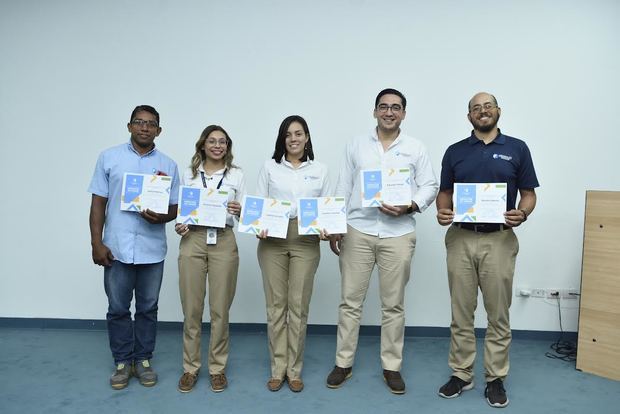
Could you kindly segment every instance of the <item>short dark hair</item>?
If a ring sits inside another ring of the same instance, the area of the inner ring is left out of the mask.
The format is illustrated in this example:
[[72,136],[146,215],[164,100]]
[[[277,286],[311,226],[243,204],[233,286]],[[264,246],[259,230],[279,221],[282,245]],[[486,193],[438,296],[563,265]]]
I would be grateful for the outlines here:
[[376,109],[379,104],[380,98],[385,95],[387,94],[391,94],[399,96],[401,98],[403,109],[407,109],[406,108],[407,101],[405,96],[399,91],[395,89],[389,88],[382,90],[377,96],[375,100],[375,107]]
[[138,112],[144,111],[150,113],[155,116],[156,120],[159,125],[160,121],[160,116],[156,109],[154,107],[147,105],[140,105],[135,107],[131,114],[130,121],[131,123],[135,117]]
[[275,149],[272,157],[276,163],[281,163],[281,159],[286,153],[286,146],[285,142],[288,129],[293,122],[297,122],[300,123],[308,139],[308,140],[305,146],[303,155],[299,160],[303,162],[310,160],[314,160],[314,155],[308,125],[304,118],[298,115],[292,115],[285,118],[281,123],[275,145]]

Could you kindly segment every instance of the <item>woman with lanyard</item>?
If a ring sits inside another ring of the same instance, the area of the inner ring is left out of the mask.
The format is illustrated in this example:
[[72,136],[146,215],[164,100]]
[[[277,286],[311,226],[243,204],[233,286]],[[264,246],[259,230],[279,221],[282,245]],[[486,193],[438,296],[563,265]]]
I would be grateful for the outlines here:
[[226,226],[222,229],[182,224],[175,224],[175,231],[181,236],[179,256],[178,260],[180,297],[184,316],[183,333],[183,365],[184,373],[179,381],[178,388],[181,392],[190,392],[196,383],[201,365],[201,330],[207,279],[209,286],[209,302],[211,331],[210,338],[208,360],[211,388],[215,392],[223,391],[227,386],[225,372],[229,348],[229,311],[235,293],[239,261],[237,244],[232,228],[234,224],[233,216],[238,217],[241,210],[240,201],[244,192],[244,179],[242,170],[233,165],[232,141],[225,130],[220,126],[210,125],[202,133],[195,146],[195,153],[191,161],[191,165],[182,175],[181,184],[186,186],[228,190],[228,196]]
[[[270,391],[278,391],[286,380],[292,392],[301,392],[304,386],[301,378],[308,312],[315,274],[320,259],[319,236],[313,235],[299,235],[297,224],[297,198],[326,196],[328,192],[328,175],[326,166],[315,161],[308,126],[302,117],[294,115],[284,119],[280,126],[272,158],[265,163],[259,174],[257,192],[259,196],[290,201],[291,205],[289,226],[286,239],[270,238],[266,232],[261,232],[257,252],[259,263],[262,273],[267,309],[268,335],[271,364],[271,377],[266,385]],[[322,232],[320,237],[324,239],[326,235]]]

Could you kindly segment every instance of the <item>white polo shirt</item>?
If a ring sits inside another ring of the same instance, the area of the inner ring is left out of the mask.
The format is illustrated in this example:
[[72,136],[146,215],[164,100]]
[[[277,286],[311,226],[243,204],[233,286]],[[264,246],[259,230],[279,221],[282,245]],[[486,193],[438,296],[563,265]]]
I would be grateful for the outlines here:
[[294,168],[292,164],[286,160],[283,155],[280,163],[276,163],[273,159],[266,160],[258,176],[257,193],[258,196],[291,201],[290,217],[293,218],[297,217],[297,199],[301,197],[317,197],[328,196],[329,188],[329,180],[327,167],[319,162],[310,160],[302,163],[298,168]]
[[[192,172],[191,168],[187,168],[183,173],[181,180],[181,185],[192,187],[204,187],[201,173],[205,174],[204,175],[207,188],[216,189],[221,181],[220,189],[228,191],[228,200],[241,202],[242,197],[245,193],[245,181],[243,171],[237,167],[230,168],[224,176],[225,169],[218,170],[211,175],[206,174],[202,165],[200,165],[196,177],[192,177]],[[226,224],[228,226],[233,227],[236,216],[227,213]]]
[[438,184],[425,146],[418,140],[401,133],[385,152],[379,139],[375,128],[371,134],[353,139],[346,145],[345,158],[341,167],[335,194],[346,196],[348,214],[347,223],[360,232],[382,238],[397,237],[415,231],[415,223],[414,214],[404,215],[397,217],[389,216],[381,212],[375,207],[361,207],[361,189],[360,170],[367,169],[402,168],[406,167],[411,169],[411,181],[412,199],[417,205],[420,212],[424,211],[435,199],[438,192]]

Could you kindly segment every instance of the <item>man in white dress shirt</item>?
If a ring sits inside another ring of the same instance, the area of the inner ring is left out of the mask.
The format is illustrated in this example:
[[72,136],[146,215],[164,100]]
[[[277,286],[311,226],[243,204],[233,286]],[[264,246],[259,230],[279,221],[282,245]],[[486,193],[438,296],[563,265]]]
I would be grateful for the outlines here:
[[[339,256],[341,276],[341,302],[339,308],[339,317],[335,366],[327,379],[327,387],[338,388],[351,376],[358,339],[362,309],[373,268],[378,265],[380,296],[382,307],[381,346],[381,360],[384,379],[391,392],[402,395],[405,391],[405,384],[400,373],[404,338],[404,298],[405,288],[410,276],[411,263],[415,248],[416,239],[414,215],[423,211],[434,202],[439,187],[425,147],[420,141],[401,132],[400,125],[406,114],[406,97],[396,89],[385,89],[378,94],[373,113],[378,125],[370,133],[352,140],[347,144],[335,194],[345,196],[348,202],[348,231],[346,235],[332,235],[329,240],[332,251]],[[360,171],[366,169],[384,169],[389,168],[409,168],[411,172],[411,205],[394,206],[383,203],[378,207],[362,207]]]

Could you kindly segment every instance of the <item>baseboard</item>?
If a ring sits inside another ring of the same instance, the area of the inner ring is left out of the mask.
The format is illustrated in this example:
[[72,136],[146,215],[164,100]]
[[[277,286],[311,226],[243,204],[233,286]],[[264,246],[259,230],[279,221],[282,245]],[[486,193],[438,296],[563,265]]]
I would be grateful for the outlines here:
[[[106,320],[61,319],[45,318],[16,318],[0,317],[0,328],[31,329],[73,329],[106,330]],[[557,340],[561,334],[564,340],[577,341],[577,332],[542,331],[528,330],[512,330],[512,338],[517,339],[548,340]],[[433,327],[409,326],[404,329],[406,337],[450,337],[449,327]],[[230,332],[266,334],[267,330],[266,323],[230,323]],[[337,325],[327,325],[313,324],[308,326],[308,335],[336,335]],[[360,335],[379,336],[381,327],[373,325],[360,326]],[[164,330],[182,330],[182,322],[165,322],[159,321],[158,328]],[[485,336],[486,328],[475,328],[476,337],[481,338]],[[205,323],[205,332],[209,324]]]

